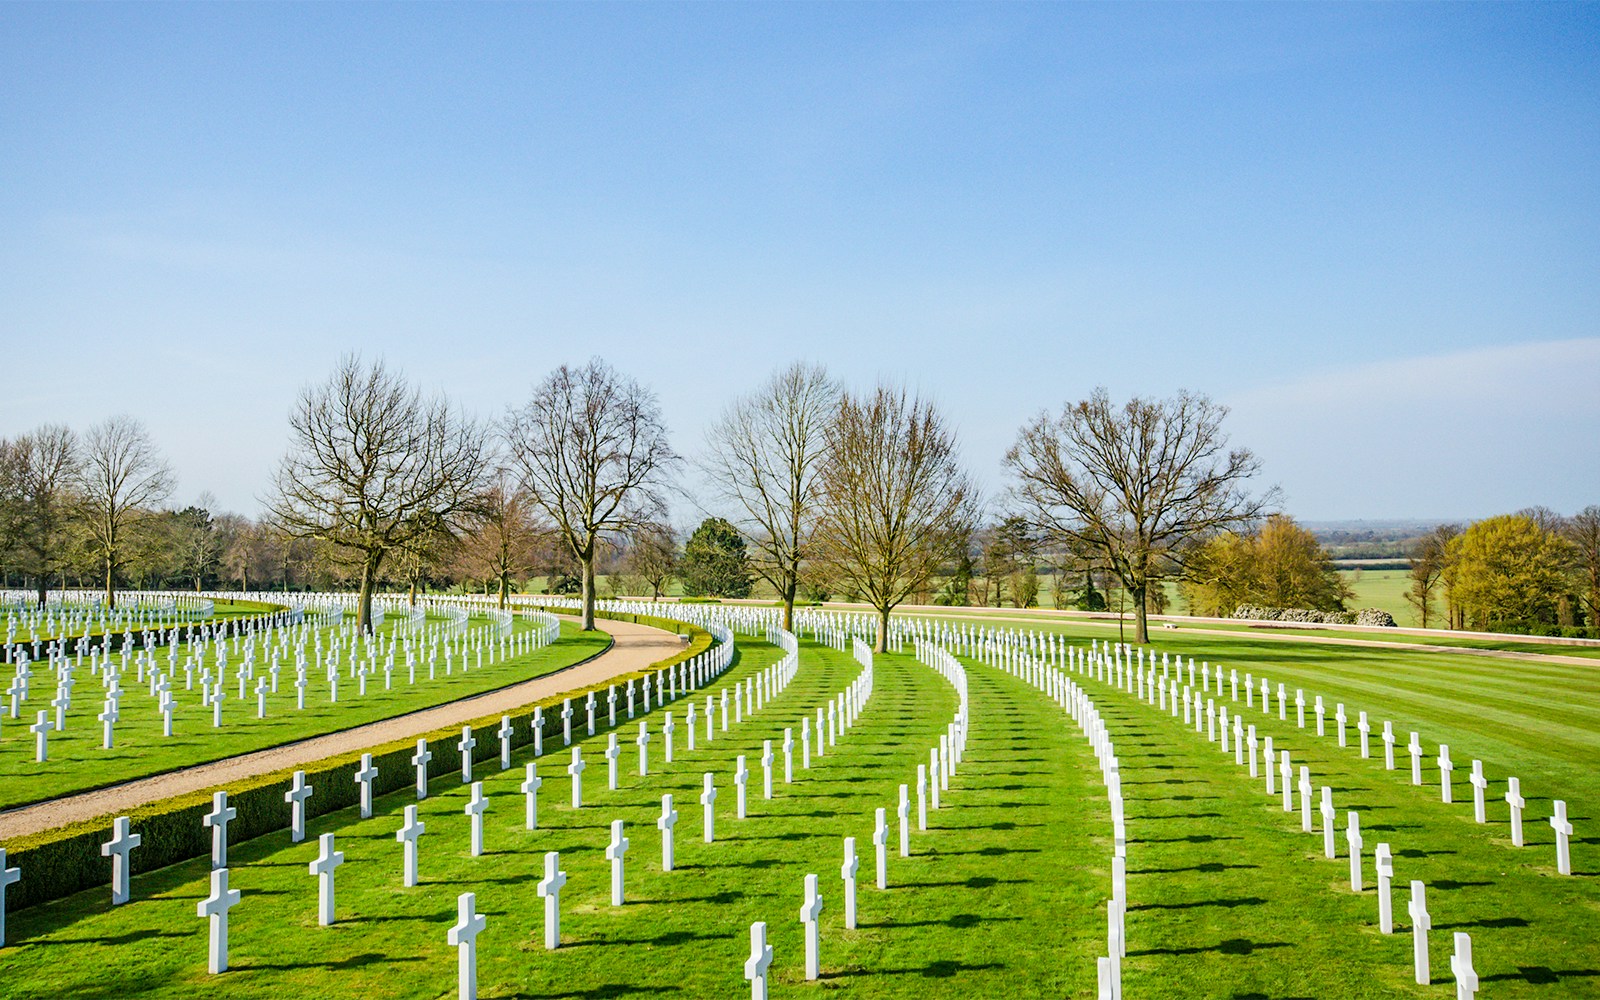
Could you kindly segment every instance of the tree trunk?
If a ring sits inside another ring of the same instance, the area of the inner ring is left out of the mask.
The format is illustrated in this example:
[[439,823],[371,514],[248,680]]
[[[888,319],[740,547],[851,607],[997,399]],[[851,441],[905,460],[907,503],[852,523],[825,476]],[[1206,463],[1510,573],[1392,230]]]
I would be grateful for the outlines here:
[[785,631],[793,632],[794,606],[797,589],[797,582],[794,574],[789,574],[786,579],[785,589],[782,595],[783,603],[783,627]]
[[595,582],[594,561],[593,554],[581,559],[582,587],[582,631],[594,631]]
[[116,606],[114,584],[114,564],[109,555],[106,560],[105,587],[107,610],[114,610]]
[[381,554],[369,553],[362,565],[360,592],[358,604],[358,631],[369,633],[372,631],[371,624],[373,595],[377,573],[381,560]]
[[879,653],[887,653],[887,638],[891,608],[884,607],[879,609],[879,631],[875,647],[875,651]]
[[48,589],[48,578],[42,573],[38,578],[37,590],[38,606],[41,610],[46,606]]
[[503,572],[499,578],[499,595],[498,606],[500,610],[504,610],[507,606],[509,593],[509,574]]
[[1144,584],[1130,590],[1134,604],[1135,616],[1135,643],[1141,645],[1149,645],[1146,600],[1145,602],[1146,588]]

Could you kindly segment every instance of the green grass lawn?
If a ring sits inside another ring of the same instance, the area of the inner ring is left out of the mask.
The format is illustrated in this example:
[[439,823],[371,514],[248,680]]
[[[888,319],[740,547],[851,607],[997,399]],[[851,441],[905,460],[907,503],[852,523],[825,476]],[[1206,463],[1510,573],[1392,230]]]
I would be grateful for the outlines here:
[[[864,997],[1092,997],[1096,955],[1103,953],[1111,850],[1106,792],[1087,743],[1062,710],[1017,679],[988,666],[970,665],[972,733],[964,765],[908,860],[898,858],[892,833],[888,892],[872,886],[872,809],[892,806],[956,706],[952,687],[906,655],[878,656],[875,692],[855,727],[825,756],[784,786],[779,755],[774,801],[760,798],[760,745],[850,683],[860,669],[848,656],[805,641],[796,680],[761,713],[691,753],[684,750],[681,714],[676,763],[662,761],[659,711],[652,715],[651,775],[638,777],[633,725],[623,724],[622,787],[605,790],[604,734],[584,740],[586,807],[572,811],[566,754],[556,747],[541,761],[540,831],[522,830],[521,752],[509,772],[488,772],[487,855],[468,856],[467,789],[443,776],[422,808],[421,886],[403,889],[395,833],[411,790],[380,798],[369,821],[348,810],[312,820],[305,844],[289,845],[287,831],[229,847],[234,885],[245,893],[232,915],[232,972],[206,975],[205,923],[193,909],[207,891],[204,858],[135,878],[133,903],[113,909],[103,888],[11,914],[0,974],[8,996],[453,997],[457,958],[445,941],[459,891],[475,891],[490,924],[479,940],[482,997],[748,996],[741,972],[751,920],[769,922],[775,996],[839,987]],[[1455,805],[1439,802],[1436,769],[1415,789],[1407,765],[1385,772],[1379,742],[1369,761],[1323,737],[1247,708],[1245,716],[1333,790],[1342,832],[1346,808],[1360,811],[1366,837],[1365,892],[1351,893],[1342,833],[1336,862],[1243,768],[1170,715],[1085,678],[1117,746],[1128,810],[1129,908],[1125,981],[1128,997],[1446,997],[1450,932],[1470,931],[1486,997],[1566,998],[1600,993],[1600,894],[1595,890],[1600,753],[1600,683],[1581,667],[1545,668],[1439,654],[1251,642],[1247,636],[1159,636],[1164,648],[1295,684],[1423,732],[1427,744],[1449,741],[1458,764]],[[338,926],[316,927],[316,880],[305,871],[322,831],[335,831],[348,863],[339,871]],[[1405,883],[1415,877],[1429,883],[1434,986],[1412,983]],[[563,898],[563,948],[542,948],[542,902],[533,891],[545,850],[559,850],[570,880]],[[803,983],[799,907],[805,873],[819,874],[823,896],[821,985]],[[1397,935],[1379,935],[1370,851],[1382,839],[1395,848]],[[842,836],[855,835],[861,857],[858,930],[843,929],[838,871]],[[1575,878],[1557,876],[1546,805],[1553,792],[1572,804]],[[628,824],[627,906],[611,907],[605,846],[613,818]],[[1523,778],[1529,847],[1510,848],[1500,793],[1507,770]],[[663,791],[677,798],[677,871],[663,873],[655,821]],[[1489,764],[1492,824],[1473,823],[1466,769],[1473,755]],[[774,647],[741,637],[738,662],[712,692],[778,659]],[[717,843],[701,843],[700,773],[718,774]],[[733,758],[743,752],[751,761],[751,818],[734,819]]]
[[[111,751],[102,749],[103,730],[98,718],[104,702],[99,680],[80,667],[65,732],[49,734],[49,758],[43,765],[35,762],[35,736],[28,730],[37,711],[49,709],[55,690],[50,674],[36,670],[32,693],[15,720],[7,716],[0,725],[0,807],[12,807],[233,756],[387,718],[455,700],[548,673],[601,652],[611,641],[603,632],[581,633],[574,624],[563,621],[560,641],[533,653],[490,664],[486,652],[483,668],[445,674],[442,657],[434,680],[428,681],[426,659],[419,663],[417,685],[409,687],[403,657],[397,657],[392,690],[385,691],[382,670],[368,679],[366,697],[359,696],[357,683],[342,675],[337,703],[330,702],[330,687],[321,669],[309,668],[305,710],[298,710],[292,656],[280,673],[278,693],[268,695],[267,717],[259,720],[253,682],[246,699],[237,699],[236,657],[231,657],[221,728],[212,728],[212,710],[201,705],[200,681],[186,691],[181,667],[175,673],[172,693],[179,702],[170,739],[163,736],[163,720],[155,701],[130,667],[122,676],[124,695]],[[257,659],[257,677],[266,676],[267,663]],[[165,669],[166,652],[159,652],[158,660]],[[517,619],[518,632],[531,627]]]

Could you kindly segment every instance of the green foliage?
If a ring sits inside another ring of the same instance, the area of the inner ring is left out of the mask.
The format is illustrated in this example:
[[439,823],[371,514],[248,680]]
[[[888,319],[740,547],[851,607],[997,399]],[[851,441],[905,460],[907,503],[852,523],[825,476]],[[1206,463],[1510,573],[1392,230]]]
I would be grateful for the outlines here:
[[1228,533],[1214,536],[1192,547],[1185,556],[1180,590],[1192,614],[1225,618],[1243,603],[1331,612],[1343,611],[1353,593],[1315,536],[1285,515],[1273,515],[1251,534]]
[[750,594],[752,582],[745,542],[735,527],[726,520],[714,517],[704,520],[686,542],[679,572],[685,596],[744,598]]
[[1562,540],[1525,515],[1502,515],[1477,522],[1450,542],[1451,569],[1448,579],[1450,597],[1467,628],[1528,633],[1540,626],[1556,626],[1558,599],[1570,586],[1564,576],[1567,552]]

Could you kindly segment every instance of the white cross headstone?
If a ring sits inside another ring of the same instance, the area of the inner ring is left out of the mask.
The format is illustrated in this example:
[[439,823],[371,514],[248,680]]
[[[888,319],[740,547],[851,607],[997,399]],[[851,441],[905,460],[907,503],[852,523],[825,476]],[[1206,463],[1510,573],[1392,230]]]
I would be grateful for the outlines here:
[[639,759],[639,775],[648,776],[648,746],[650,738],[647,727],[647,722],[641,721],[638,735],[635,741],[638,747]]
[[1556,800],[1552,802],[1553,814],[1548,821],[1555,834],[1558,872],[1563,875],[1571,875],[1570,842],[1573,826],[1568,820],[1567,805],[1564,800]]
[[290,791],[284,793],[284,800],[291,805],[291,841],[299,844],[305,838],[306,802],[314,793],[314,789],[305,783],[305,771],[295,771]]
[[202,825],[212,829],[212,866],[214,870],[228,867],[227,856],[227,826],[237,815],[237,810],[228,805],[228,793],[224,790],[213,794],[213,810],[202,817]]
[[36,722],[28,727],[30,731],[34,733],[36,738],[36,763],[45,763],[48,759],[48,733],[55,728],[47,711],[42,710],[37,713]]
[[209,959],[208,966],[210,974],[220,974],[228,969],[228,911],[238,903],[241,896],[240,890],[229,888],[229,871],[225,867],[211,872],[211,891],[209,896],[197,904],[197,916],[209,919],[208,951]]
[[1437,763],[1440,773],[1442,803],[1449,803],[1453,802],[1452,775],[1454,765],[1449,756],[1449,747],[1441,743]]
[[1482,760],[1473,760],[1469,781],[1473,788],[1475,822],[1481,824],[1486,823],[1486,807],[1485,796],[1488,783],[1483,773]]
[[131,865],[130,852],[142,844],[142,835],[130,832],[130,819],[124,816],[114,819],[112,839],[101,845],[101,855],[112,857],[112,904],[117,905],[127,902],[130,896]]
[[900,857],[910,857],[910,839],[909,818],[910,812],[909,789],[907,784],[903,783],[899,785],[899,797],[897,807]]
[[1522,813],[1526,803],[1520,792],[1520,779],[1516,777],[1509,777],[1508,782],[1508,789],[1504,797],[1509,807],[1512,844],[1519,847],[1524,846],[1523,835],[1523,818]]
[[1423,750],[1418,732],[1412,731],[1410,735],[1410,739],[1407,749],[1411,759],[1412,781],[1413,786],[1419,786],[1423,783],[1421,765]]
[[1408,907],[1408,911],[1412,924],[1415,980],[1418,985],[1428,985],[1431,978],[1428,945],[1428,932],[1431,928],[1431,918],[1427,910],[1424,883],[1419,880],[1412,880],[1410,884],[1411,892]]
[[561,890],[567,882],[567,873],[559,870],[559,852],[551,851],[544,855],[544,878],[537,883],[536,888],[537,894],[545,900],[545,946],[549,951],[559,947],[560,937],[560,898]]
[[792,727],[785,727],[784,732],[784,739],[782,745],[782,750],[784,758],[784,783],[788,784],[793,782],[793,752],[795,744]]
[[428,747],[426,739],[418,739],[416,752],[410,759],[410,763],[416,768],[416,789],[418,801],[427,797],[428,780],[428,765],[434,757]]
[[458,993],[460,1000],[477,1000],[477,937],[486,928],[487,916],[476,913],[475,892],[465,892],[458,895],[458,921],[447,933],[448,945],[458,948]]
[[1323,822],[1325,857],[1330,860],[1336,859],[1336,851],[1334,835],[1334,825],[1335,811],[1332,801],[1332,788],[1324,785],[1321,789],[1321,796],[1320,811]]
[[751,984],[751,1000],[769,1000],[767,984],[767,971],[773,959],[773,949],[767,943],[767,924],[761,920],[751,924],[751,953],[744,966],[744,976]]
[[710,843],[714,842],[714,805],[718,794],[714,785],[714,776],[712,772],[705,772],[703,782],[703,790],[699,800],[703,807],[704,829],[704,843]]
[[624,833],[624,821],[619,819],[611,822],[611,839],[605,851],[606,857],[611,863],[611,901],[613,906],[624,906],[624,876],[625,856],[631,843]]
[[373,764],[371,753],[363,753],[360,766],[354,773],[354,781],[359,785],[360,818],[370,818],[372,814],[372,783],[380,773]]
[[760,761],[763,772],[763,798],[769,800],[773,797],[773,765],[775,758],[773,752],[771,739],[763,740],[763,751]]
[[887,888],[887,843],[889,835],[885,808],[880,807],[875,810],[875,823],[872,839],[875,847],[876,863],[876,885],[881,890]]
[[917,767],[916,790],[917,794],[918,826],[919,831],[927,831],[927,789],[928,783],[927,766],[919,763]]
[[1383,723],[1382,738],[1385,745],[1385,769],[1391,771],[1395,769],[1394,745],[1396,740],[1391,720]]
[[582,774],[587,766],[582,759],[582,749],[579,745],[572,748],[572,760],[567,769],[572,781],[572,809],[579,809],[582,805]]
[[409,888],[418,885],[418,855],[419,839],[425,832],[425,823],[418,820],[418,810],[416,804],[408,804],[405,809],[403,825],[396,835],[396,840],[403,844],[403,884]]
[[674,807],[673,796],[670,792],[662,795],[662,812],[656,823],[661,833],[662,865],[664,871],[672,871],[674,863],[674,829],[679,816]]
[[484,823],[483,814],[489,809],[489,800],[484,796],[481,780],[472,783],[470,800],[464,807],[464,814],[469,817],[470,827],[470,855],[478,858],[483,852],[483,831]]
[[666,712],[662,726],[663,740],[663,749],[664,761],[669,764],[674,763],[674,735],[676,728],[672,712]]
[[607,747],[603,755],[607,761],[608,775],[608,788],[613,791],[618,789],[618,767],[621,752],[617,742],[616,734],[614,732],[609,734]]
[[1450,967],[1456,981],[1456,992],[1457,1000],[1474,1000],[1479,988],[1479,978],[1473,966],[1471,939],[1469,934],[1464,932],[1454,932],[1455,951],[1450,960]]
[[511,741],[514,731],[509,715],[503,715],[500,727],[495,731],[500,743],[500,762],[501,770],[508,770],[511,765]]
[[1393,933],[1391,884],[1392,886],[1393,868],[1391,848],[1388,843],[1380,842],[1375,848],[1374,859],[1378,898],[1380,931],[1384,934]]
[[1362,850],[1364,841],[1360,831],[1359,814],[1351,810],[1347,815],[1347,826],[1346,837],[1349,854],[1351,891],[1358,893],[1363,892],[1362,859]]
[[336,868],[345,863],[344,853],[335,850],[335,834],[325,833],[319,837],[319,856],[308,864],[309,873],[318,877],[318,921],[320,926],[331,926],[335,921],[335,890],[334,875]]
[[841,875],[843,883],[844,915],[846,929],[856,929],[856,877],[859,867],[859,858],[856,852],[856,841],[854,837],[844,837],[844,853]]
[[742,754],[736,756],[736,766],[733,780],[736,787],[736,816],[740,819],[747,819],[747,784],[749,776],[749,772],[746,766],[746,756]]
[[819,964],[820,938],[819,917],[825,903],[818,890],[818,877],[814,874],[806,874],[805,879],[805,901],[798,914],[805,928],[805,978],[809,981],[818,980],[820,972]]
[[462,727],[462,737],[458,743],[461,759],[461,775],[463,784],[469,784],[472,780],[473,752],[478,742],[473,734],[471,725]]

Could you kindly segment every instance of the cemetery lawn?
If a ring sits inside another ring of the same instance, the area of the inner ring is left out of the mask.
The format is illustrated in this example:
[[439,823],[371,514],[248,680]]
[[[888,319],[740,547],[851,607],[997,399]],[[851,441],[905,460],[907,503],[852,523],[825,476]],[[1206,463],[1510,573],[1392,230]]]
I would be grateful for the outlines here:
[[[244,897],[231,916],[231,972],[206,975],[206,925],[194,908],[207,893],[205,858],[135,877],[132,903],[113,909],[103,888],[11,914],[0,979],[16,996],[454,997],[457,955],[445,942],[460,891],[475,891],[489,925],[479,940],[479,995],[534,998],[623,996],[744,997],[750,922],[768,922],[774,996],[837,986],[862,997],[1094,996],[1096,955],[1103,954],[1112,844],[1106,792],[1087,742],[1061,709],[1013,676],[969,660],[972,730],[965,760],[926,832],[917,832],[912,791],[912,858],[899,859],[893,805],[956,708],[953,688],[907,655],[879,655],[875,689],[854,729],[802,771],[797,722],[859,673],[849,656],[803,641],[798,676],[765,710],[688,753],[679,701],[676,763],[663,763],[659,710],[651,714],[650,776],[637,776],[636,722],[621,724],[621,789],[606,791],[605,733],[584,740],[584,809],[570,809],[569,754],[556,742],[541,759],[540,830],[522,829],[522,750],[509,771],[478,765],[490,801],[484,858],[468,856],[467,789],[453,776],[436,777],[422,807],[421,886],[403,889],[396,832],[412,789],[380,798],[369,821],[350,809],[311,820],[305,843],[290,845],[287,830],[229,847],[233,881]],[[1119,755],[1128,822],[1128,944],[1123,976],[1128,997],[1442,997],[1451,992],[1450,933],[1469,931],[1485,996],[1553,999],[1595,994],[1600,983],[1600,678],[1580,667],[1526,664],[1447,654],[1264,642],[1220,632],[1157,635],[1161,648],[1301,687],[1329,703],[1329,736],[1318,739],[1308,706],[1307,729],[1247,707],[1243,716],[1335,792],[1338,860],[1323,859],[1321,836],[1301,833],[1297,794],[1293,813],[1191,726],[1108,685],[1073,674],[1099,707]],[[824,900],[820,988],[804,983],[799,911],[804,874],[817,873]],[[544,950],[542,900],[533,892],[545,850],[558,850],[570,879],[562,898],[562,949]],[[338,925],[316,926],[316,835],[331,830],[348,861],[338,872]],[[1428,883],[1433,986],[1413,983],[1406,883]],[[1396,934],[1379,934],[1371,853],[1380,840],[1394,846]],[[1423,733],[1425,785],[1413,788],[1406,755],[1384,770],[1381,720]],[[627,906],[611,907],[605,847],[613,818],[627,822]],[[859,930],[842,927],[841,836],[857,837]],[[1557,876],[1548,799],[1570,803],[1575,877]],[[662,872],[656,820],[663,791],[675,794],[678,870]],[[1344,810],[1359,810],[1365,838],[1364,892],[1350,891]],[[737,664],[707,690],[714,692],[778,659],[774,648],[742,636]],[[1523,780],[1527,848],[1510,847],[1503,793],[1507,773]],[[890,813],[889,891],[873,886],[872,809]],[[1473,823],[1468,772],[1480,757],[1490,780],[1489,825]],[[716,843],[701,842],[700,773],[716,772]],[[1454,805],[1439,802],[1436,743],[1447,742],[1457,763]],[[733,756],[748,755],[750,819],[734,819]],[[761,739],[775,740],[774,801],[761,799]],[[782,784],[783,726],[796,726],[795,784]],[[1350,748],[1337,747],[1330,710],[1341,699],[1350,711]],[[1357,755],[1356,710],[1374,720],[1373,759]]]
[[[0,724],[0,808],[10,808],[209,762],[358,726],[467,697],[537,677],[599,654],[611,643],[605,632],[583,633],[576,624],[562,619],[559,641],[529,654],[482,666],[445,675],[442,657],[434,680],[428,681],[426,658],[418,665],[417,684],[408,686],[405,664],[397,661],[391,690],[385,691],[382,671],[369,678],[366,697],[359,696],[357,683],[342,675],[337,704],[330,701],[330,688],[322,670],[309,669],[305,710],[297,710],[293,660],[281,671],[278,692],[267,696],[267,718],[258,719],[254,688],[241,700],[231,666],[221,728],[213,729],[211,710],[200,705],[200,685],[185,691],[183,671],[175,673],[173,694],[181,705],[174,715],[172,739],[163,736],[163,717],[130,666],[123,678],[124,696],[111,750],[102,749],[103,729],[97,718],[103,706],[99,681],[82,666],[63,733],[49,733],[47,762],[35,761],[35,736],[28,728],[38,710],[48,709],[53,692],[45,675],[15,720],[7,715]],[[530,627],[519,619],[514,623],[520,633]],[[268,676],[263,665],[257,665],[257,676]]]
[[[135,633],[150,629],[189,626],[197,627],[223,620],[262,617],[283,609],[282,605],[269,602],[219,600],[214,602],[214,612],[211,617],[193,621],[186,619],[177,622],[170,618],[142,624],[131,628]],[[14,640],[18,643],[31,643],[35,637],[32,627],[19,627]],[[97,627],[88,633],[91,638],[104,635],[105,631]],[[109,630],[118,635],[130,629],[120,626]],[[0,629],[0,639],[4,639],[3,629]],[[83,633],[74,633],[74,639]]]

